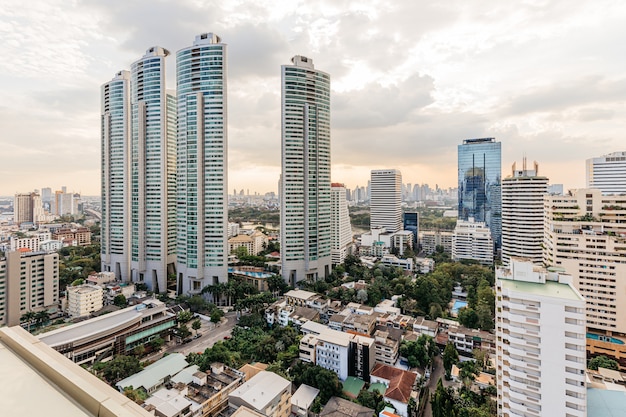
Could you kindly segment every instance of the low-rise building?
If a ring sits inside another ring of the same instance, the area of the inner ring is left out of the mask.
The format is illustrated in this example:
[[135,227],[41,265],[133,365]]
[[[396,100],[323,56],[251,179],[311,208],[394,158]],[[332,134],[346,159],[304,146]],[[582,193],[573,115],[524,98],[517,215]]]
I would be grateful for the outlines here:
[[151,394],[161,387],[175,375],[188,366],[187,362],[184,355],[180,353],[173,353],[155,362],[139,372],[116,383],[116,386],[120,392],[124,392],[124,388],[129,387],[133,387],[133,389],[138,389],[142,388],[146,393]]
[[437,246],[442,246],[444,253],[452,254],[452,250],[453,240],[454,233],[449,231],[435,231],[419,231],[419,239],[421,247],[423,252],[427,254],[433,254],[436,250]]
[[331,397],[318,416],[323,417],[372,417],[375,411],[372,409],[338,397]]
[[404,417],[408,417],[408,403],[412,396],[416,399],[417,395],[412,393],[414,392],[414,386],[417,379],[417,374],[412,372],[406,371],[383,364],[377,364],[371,372],[371,384],[379,383],[383,384],[387,387],[383,395],[384,400],[390,402],[396,410],[397,414]]
[[246,375],[242,372],[226,366],[221,363],[213,363],[210,368],[206,372],[196,371],[191,374],[191,381],[186,381],[178,380],[179,382],[185,382],[187,391],[186,394],[187,398],[201,405],[203,417],[215,416],[222,410],[228,406],[229,399],[229,395],[239,387],[243,382]]
[[399,355],[400,340],[396,338],[393,338],[389,331],[377,330],[374,335],[375,343],[375,362],[393,366],[398,361]]
[[52,240],[58,240],[63,241],[67,239],[74,241],[76,246],[86,246],[91,244],[91,232],[89,228],[85,227],[78,227],[76,228],[61,228],[55,229],[52,233]]
[[104,293],[102,288],[96,285],[87,284],[71,287],[67,287],[67,313],[71,318],[75,318],[88,316],[93,312],[100,310],[103,306]]
[[386,266],[397,267],[410,272],[414,271],[414,263],[412,258],[408,258],[404,259],[400,258],[394,255],[388,254],[381,257],[381,263]]
[[320,391],[319,389],[309,386],[303,383],[296,391],[291,398],[291,414],[296,416],[303,417],[308,417],[308,413],[311,406],[317,397]]
[[291,382],[272,372],[262,371],[248,381],[245,382],[235,390],[228,395],[228,403],[231,408],[236,409],[242,406],[247,407],[260,413],[267,417],[288,417],[291,412]]

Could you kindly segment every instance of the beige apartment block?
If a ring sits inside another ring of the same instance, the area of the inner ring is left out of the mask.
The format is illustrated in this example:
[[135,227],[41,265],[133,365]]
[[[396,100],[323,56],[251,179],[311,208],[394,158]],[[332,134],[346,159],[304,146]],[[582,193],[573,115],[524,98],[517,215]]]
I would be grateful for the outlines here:
[[544,237],[543,260],[545,265],[563,267],[567,273],[572,275],[574,285],[586,300],[587,322],[587,350],[591,355],[604,354],[612,356],[618,359],[622,368],[626,368],[626,280],[622,279],[626,276],[626,196],[603,196],[601,190],[593,189],[580,189],[567,196],[547,196],[544,201]]
[[67,311],[70,317],[74,318],[88,316],[93,312],[98,311],[103,308],[103,289],[97,285],[85,284],[80,286],[70,287],[67,288],[67,300],[68,304]]

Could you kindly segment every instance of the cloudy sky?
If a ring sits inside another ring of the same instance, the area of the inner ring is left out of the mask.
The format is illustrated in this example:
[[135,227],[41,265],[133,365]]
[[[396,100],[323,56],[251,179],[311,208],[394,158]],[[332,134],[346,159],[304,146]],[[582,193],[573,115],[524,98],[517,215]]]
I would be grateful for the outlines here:
[[[584,160],[590,157],[625,149],[626,56],[621,45],[626,37],[626,3],[619,1],[504,1],[332,0],[318,1],[282,0],[174,1],[142,0],[3,0],[0,22],[0,195],[65,185],[71,190],[94,196],[100,193],[100,86],[144,54],[149,46],[160,45],[173,52],[190,45],[199,32],[216,32],[229,47],[229,187],[261,192],[276,191],[280,167],[280,66],[297,53],[312,58],[316,67],[332,75],[332,180],[352,187],[366,184],[371,169],[399,168],[406,182],[455,187],[457,146],[464,138],[495,137],[502,142],[503,175],[508,175],[511,164],[525,156],[540,163],[540,172],[567,188],[584,186]],[[175,88],[173,56],[167,69],[171,88]]]

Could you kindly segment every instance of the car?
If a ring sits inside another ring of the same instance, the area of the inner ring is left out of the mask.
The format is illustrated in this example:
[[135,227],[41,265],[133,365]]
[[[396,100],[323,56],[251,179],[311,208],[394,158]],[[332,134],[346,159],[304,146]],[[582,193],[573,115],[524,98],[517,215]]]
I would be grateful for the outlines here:
[[231,336],[229,335],[227,335],[222,338],[225,340],[230,340],[231,338]]
[[182,344],[186,344],[191,342],[193,340],[190,338],[186,339],[185,338],[182,342]]
[[195,339],[196,339],[202,336],[202,334],[200,333],[197,334],[192,337]]

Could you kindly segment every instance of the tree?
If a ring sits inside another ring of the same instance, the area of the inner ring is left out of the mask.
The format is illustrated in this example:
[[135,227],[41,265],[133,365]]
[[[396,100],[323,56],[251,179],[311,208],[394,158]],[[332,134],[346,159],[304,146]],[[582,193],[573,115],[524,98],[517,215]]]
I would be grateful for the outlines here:
[[122,294],[119,294],[114,297],[113,304],[121,308],[126,307],[127,303],[127,301],[126,297]]
[[189,311],[185,310],[186,311],[182,311],[177,314],[177,321],[180,323],[186,323],[192,319],[194,314]]
[[408,361],[410,367],[420,367],[424,368],[428,366],[437,352],[436,345],[433,338],[427,335],[421,335],[415,342],[403,341],[400,348],[400,352]]
[[375,410],[375,414],[377,415],[387,406],[393,407],[392,404],[385,401],[383,396],[377,389],[371,392],[363,388],[359,393],[356,400],[361,405]]
[[35,319],[37,326],[41,326],[49,322],[50,320],[50,314],[47,310],[43,310],[38,312],[35,314]]
[[218,309],[214,309],[210,316],[211,322],[216,323],[217,323],[220,321],[224,314],[221,310]]
[[320,401],[322,405],[326,404],[331,397],[336,396],[341,396],[342,390],[342,386],[337,376],[334,372],[313,364],[307,363],[299,362],[290,368],[289,374],[294,378],[294,384],[297,386],[304,384],[320,389]]
[[186,324],[181,324],[179,327],[179,334],[182,339],[185,339],[191,335],[191,331],[188,328]]
[[454,395],[451,388],[444,388],[441,378],[440,380],[439,378],[435,392],[431,396],[432,417],[454,417],[458,416],[458,412],[455,406]]
[[26,322],[28,326],[28,330],[30,333],[31,326],[33,321],[35,321],[36,317],[36,313],[32,311],[28,311],[22,315],[20,319],[21,322]]
[[93,365],[93,370],[103,376],[107,381],[113,385],[117,382],[142,370],[142,367],[137,357],[120,355],[115,357],[111,361],[105,362],[99,362]]
[[476,348],[478,349],[473,349],[473,355],[474,359],[480,366],[483,370],[487,368],[489,364],[489,358],[490,356],[488,351],[486,350],[480,349]]
[[466,388],[470,387],[476,376],[480,374],[480,368],[476,361],[471,360],[462,362],[458,365],[459,369],[459,377],[463,383]]
[[149,344],[153,351],[157,351],[161,349],[164,345],[165,344],[165,340],[160,337],[157,337],[149,342]]
[[475,311],[477,320],[477,325],[480,329],[488,331],[494,329],[494,317],[489,306],[484,302],[480,301]]
[[607,369],[618,370],[618,362],[604,355],[600,355],[591,359],[588,364],[588,368],[592,370],[598,370],[598,368],[603,368]]
[[198,331],[201,327],[201,321],[198,319],[197,319],[192,322],[192,328],[195,332],[197,337]]
[[458,363],[459,357],[458,352],[455,347],[451,342],[448,342],[444,350],[442,358],[444,368],[445,372],[446,378],[449,379],[451,374],[452,365]]
[[466,327],[471,328],[478,328],[479,317],[475,310],[469,307],[464,307],[459,310],[458,315],[458,319],[460,324]]

